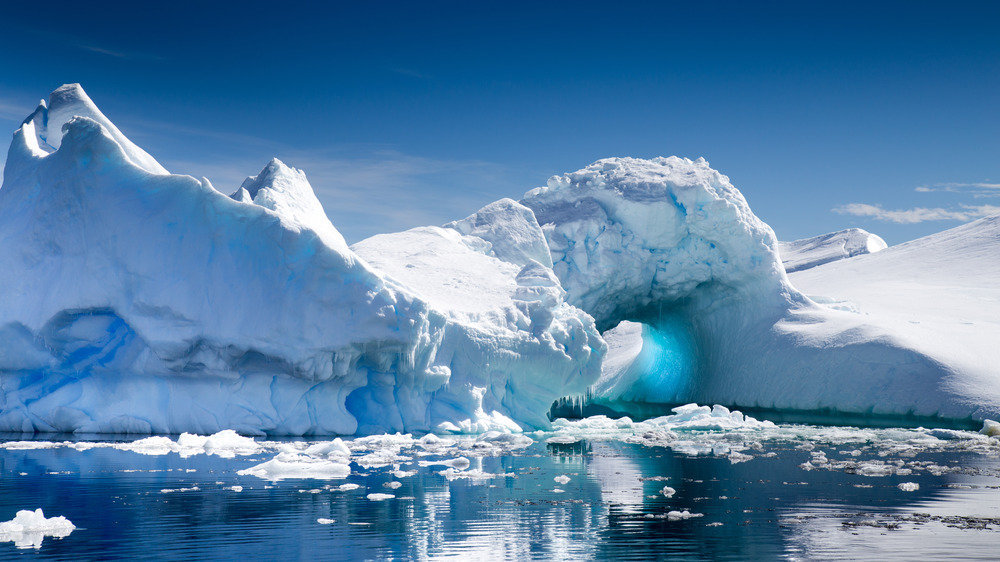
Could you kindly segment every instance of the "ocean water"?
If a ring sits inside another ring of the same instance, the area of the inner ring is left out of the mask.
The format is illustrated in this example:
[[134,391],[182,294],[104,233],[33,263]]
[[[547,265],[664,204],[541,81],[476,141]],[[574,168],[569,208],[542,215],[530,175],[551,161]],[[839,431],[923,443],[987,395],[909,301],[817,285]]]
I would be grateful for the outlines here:
[[[518,437],[498,435],[421,439],[417,436],[390,436],[342,441],[351,452],[328,454],[340,445],[306,440],[258,440],[250,449],[181,447],[137,447],[132,438],[46,436],[28,439],[12,435],[0,441],[0,521],[10,521],[18,510],[42,508],[46,517],[65,516],[77,527],[65,537],[0,534],[0,560],[527,560],[679,560],[966,559],[995,560],[1000,542],[1000,440],[965,431],[839,428],[792,425],[693,429],[672,424],[631,424],[596,418]],[[243,472],[279,456],[287,462],[264,478]],[[329,473],[329,458],[350,467],[345,477]]]

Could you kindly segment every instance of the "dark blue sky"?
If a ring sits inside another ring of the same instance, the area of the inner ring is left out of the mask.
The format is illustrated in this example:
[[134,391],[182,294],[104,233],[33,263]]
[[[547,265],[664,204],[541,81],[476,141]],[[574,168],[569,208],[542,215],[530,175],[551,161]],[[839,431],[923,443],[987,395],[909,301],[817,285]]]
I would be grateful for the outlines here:
[[1000,2],[700,2],[670,3],[361,2],[303,6],[297,3],[11,2],[0,5],[0,125],[11,132],[41,98],[63,83],[78,82],[123,131],[173,172],[209,177],[220,191],[230,192],[274,156],[306,171],[335,225],[352,242],[372,234],[462,218],[484,204],[504,196],[517,198],[555,173],[573,171],[605,156],[704,156],[745,194],[754,211],[787,240],[852,226],[865,227],[896,243],[958,224],[1000,206]]

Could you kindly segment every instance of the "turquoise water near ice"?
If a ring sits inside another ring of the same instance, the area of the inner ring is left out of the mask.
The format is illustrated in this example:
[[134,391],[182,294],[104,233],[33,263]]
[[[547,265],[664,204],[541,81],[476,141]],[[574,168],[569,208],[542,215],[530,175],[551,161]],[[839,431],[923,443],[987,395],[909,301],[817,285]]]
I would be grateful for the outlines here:
[[[995,559],[1000,533],[1000,440],[929,439],[918,433],[847,430],[849,438],[829,438],[830,431],[802,426],[785,426],[765,434],[744,431],[680,432],[668,447],[620,436],[590,438],[568,443],[547,442],[547,435],[535,435],[535,443],[523,449],[487,452],[472,441],[459,451],[488,479],[447,479],[440,466],[419,466],[441,458],[405,449],[392,465],[367,467],[354,463],[347,479],[291,479],[272,482],[236,473],[274,457],[274,450],[228,459],[202,454],[184,458],[177,454],[147,455],[107,448],[0,449],[0,521],[11,519],[18,509],[43,508],[47,517],[66,515],[78,528],[62,539],[45,538],[39,548],[16,548],[13,542],[0,542],[0,560],[420,560],[424,559],[535,560],[676,560],[955,559]],[[395,497],[373,502],[370,493],[388,493]],[[340,491],[344,483],[358,484],[358,489]],[[670,498],[662,492],[665,485],[676,490]],[[912,492],[899,488],[902,483],[919,487]],[[397,469],[417,472],[412,475],[392,474]]]

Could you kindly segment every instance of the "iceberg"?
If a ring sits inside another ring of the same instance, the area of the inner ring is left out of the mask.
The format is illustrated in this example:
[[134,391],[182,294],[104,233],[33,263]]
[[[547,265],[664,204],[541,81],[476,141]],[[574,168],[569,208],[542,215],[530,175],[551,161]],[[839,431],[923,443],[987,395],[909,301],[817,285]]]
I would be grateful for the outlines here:
[[[548,242],[555,272],[567,292],[567,301],[593,315],[609,346],[599,381],[589,390],[585,400],[630,414],[648,415],[666,407],[692,402],[735,406],[784,418],[836,423],[956,424],[969,428],[1000,413],[1000,385],[993,365],[1000,361],[995,316],[1000,298],[992,282],[1000,273],[998,216],[926,239],[786,275],[773,231],[753,214],[739,190],[704,161],[672,157],[647,160],[620,158],[601,160],[577,172],[553,177],[546,186],[528,192],[521,202],[534,211]],[[854,233],[840,238],[861,237],[873,250],[880,246],[874,238]]]
[[[59,88],[14,132],[0,193],[0,380],[0,431],[222,435],[209,441],[148,442],[150,450],[216,448],[227,453],[242,447],[236,435],[340,435],[406,432],[505,434],[550,427],[549,410],[556,399],[582,399],[635,416],[653,415],[688,403],[719,404],[712,423],[744,423],[727,406],[754,412],[826,416],[827,421],[886,418],[967,426],[1000,416],[996,310],[1000,217],[989,218],[927,239],[886,249],[869,233],[849,231],[781,247],[770,227],[754,215],[742,194],[705,160],[610,158],[553,178],[518,201],[503,198],[454,223],[376,236],[349,246],[325,214],[305,174],[275,159],[227,196],[206,179],[170,173],[117,129],[76,84]],[[291,456],[266,472],[294,471],[301,459]]]
[[[518,266],[489,254],[486,240],[451,229],[403,234],[385,244],[424,244],[428,247],[394,248],[427,257],[411,272],[391,271],[420,287],[418,270],[435,279],[433,251],[452,251],[455,279],[474,280],[476,267],[496,285],[493,297],[470,311],[463,304],[473,289],[422,295],[359,257],[329,222],[303,173],[274,160],[229,198],[203,179],[170,174],[108,122],[77,84],[58,89],[14,133],[0,193],[0,248],[2,300],[0,306],[0,430],[17,432],[182,433],[212,434],[229,428],[245,434],[353,434],[357,432],[432,430],[443,424],[458,431],[512,430],[547,425],[545,414],[552,400],[568,392],[581,392],[598,376],[604,345],[589,316],[564,304],[557,280],[544,265],[533,262]],[[529,379],[544,371],[556,378]],[[527,247],[524,255],[538,255],[537,248]]]
[[11,521],[0,522],[0,542],[14,542],[16,548],[22,549],[31,548],[40,549],[45,537],[64,538],[68,536],[76,529],[75,525],[64,516],[60,516],[49,518],[45,517],[41,508],[34,510],[19,510]]

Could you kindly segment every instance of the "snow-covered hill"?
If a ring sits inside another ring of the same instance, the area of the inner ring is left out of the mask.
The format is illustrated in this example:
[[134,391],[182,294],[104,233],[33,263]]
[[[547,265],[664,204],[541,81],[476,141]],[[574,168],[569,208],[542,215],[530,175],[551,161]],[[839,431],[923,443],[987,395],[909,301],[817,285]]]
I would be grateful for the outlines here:
[[779,242],[778,250],[787,273],[808,269],[834,261],[860,255],[878,252],[888,247],[882,238],[859,228],[853,228],[823,235],[789,242]]
[[[841,345],[862,339],[889,342],[922,357],[942,372],[939,388],[960,397],[971,407],[981,407],[995,412],[1000,399],[1000,274],[1000,218],[998,214],[959,227],[886,249],[878,253],[835,262],[791,274],[791,282],[829,310],[817,315],[822,324],[808,328],[792,324],[786,326],[813,342],[824,341],[826,345]],[[928,395],[925,401],[937,401],[941,397],[931,389],[923,389]]]

